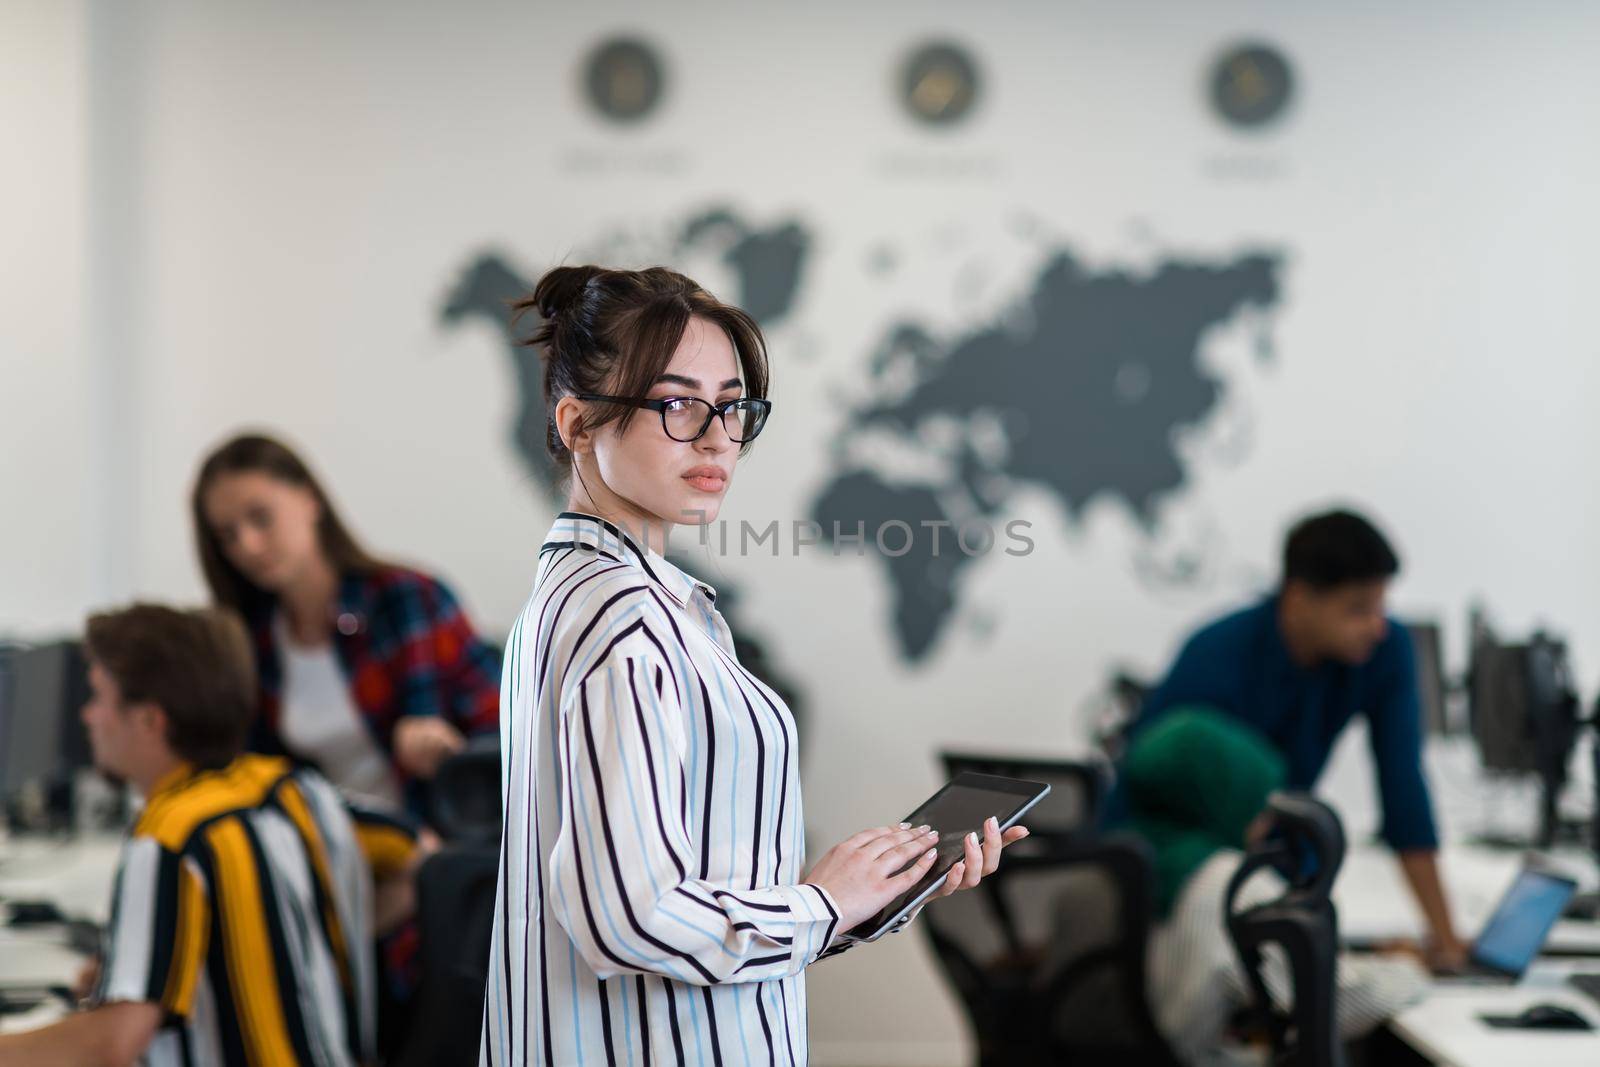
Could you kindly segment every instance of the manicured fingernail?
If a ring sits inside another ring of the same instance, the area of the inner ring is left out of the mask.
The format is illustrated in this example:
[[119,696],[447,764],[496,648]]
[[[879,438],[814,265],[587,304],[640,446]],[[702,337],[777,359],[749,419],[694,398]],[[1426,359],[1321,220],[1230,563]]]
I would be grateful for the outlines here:
[[928,858],[934,856],[938,850],[935,848],[931,848],[924,854],[924,858]]
[[902,830],[909,829],[911,828],[911,824],[908,822],[902,822],[898,824],[898,828]]
[[919,832],[926,832],[930,831],[930,825],[924,824],[918,828]]
[[967,842],[977,846],[978,840],[976,832],[970,832],[967,836]]
[[936,838],[939,836],[937,831],[929,829],[926,833],[928,837]]

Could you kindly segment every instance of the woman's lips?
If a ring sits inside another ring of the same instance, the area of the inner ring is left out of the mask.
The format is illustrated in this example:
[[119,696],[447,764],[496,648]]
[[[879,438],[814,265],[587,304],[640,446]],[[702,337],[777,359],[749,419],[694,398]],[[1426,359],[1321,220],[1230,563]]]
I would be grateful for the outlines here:
[[720,492],[725,488],[727,481],[726,476],[719,471],[701,470],[688,472],[683,477],[690,485],[701,492],[710,493]]

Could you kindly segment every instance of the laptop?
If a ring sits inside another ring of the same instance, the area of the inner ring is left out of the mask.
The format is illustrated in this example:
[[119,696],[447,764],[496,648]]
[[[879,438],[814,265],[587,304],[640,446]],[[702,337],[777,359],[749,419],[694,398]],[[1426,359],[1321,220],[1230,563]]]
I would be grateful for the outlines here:
[[1573,880],[1545,869],[1527,866],[1517,876],[1472,944],[1467,965],[1462,972],[1439,979],[1445,984],[1513,984],[1519,981],[1540,952],[1552,929],[1578,888]]

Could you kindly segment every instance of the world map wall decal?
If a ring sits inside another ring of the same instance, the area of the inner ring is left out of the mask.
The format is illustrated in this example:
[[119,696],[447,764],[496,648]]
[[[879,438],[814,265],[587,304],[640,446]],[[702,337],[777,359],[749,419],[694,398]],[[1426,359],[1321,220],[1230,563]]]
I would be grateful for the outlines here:
[[[1090,266],[1074,248],[1052,246],[1023,290],[1009,295],[1010,315],[969,329],[940,331],[910,316],[883,324],[877,343],[856,362],[878,384],[843,419],[824,484],[803,509],[824,531],[874,529],[891,520],[915,527],[1003,519],[1008,503],[1021,488],[1044,489],[1073,525],[1093,501],[1113,501],[1153,536],[1162,503],[1187,489],[1191,476],[1178,442],[1184,432],[1207,424],[1219,410],[1228,383],[1201,357],[1208,333],[1245,317],[1256,327],[1255,358],[1266,362],[1276,355],[1269,327],[1282,302],[1283,251],[1259,248],[1214,258],[1167,254],[1145,269]],[[654,261],[671,264],[689,252],[713,252],[729,270],[737,291],[721,294],[751,311],[765,328],[806,314],[804,281],[815,242],[813,229],[799,217],[756,226],[730,205],[691,212],[667,227]],[[480,317],[494,324],[514,369],[519,405],[510,443],[523,465],[547,493],[555,493],[555,472],[545,450],[546,419],[537,351],[522,345],[505,311],[511,300],[528,292],[537,274],[491,251],[469,257],[439,312],[446,325]],[[874,550],[870,535],[866,550],[880,560],[891,594],[887,619],[897,652],[909,663],[924,661],[935,649],[961,602],[963,581],[976,556],[936,549],[934,541],[919,537],[900,555]],[[874,463],[875,450],[853,447],[867,437],[932,458],[931,473],[911,479]]]

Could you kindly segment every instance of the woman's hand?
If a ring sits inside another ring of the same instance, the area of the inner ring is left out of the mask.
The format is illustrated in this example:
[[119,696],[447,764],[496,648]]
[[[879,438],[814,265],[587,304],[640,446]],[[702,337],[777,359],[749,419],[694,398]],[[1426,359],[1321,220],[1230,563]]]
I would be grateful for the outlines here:
[[1015,826],[1000,834],[996,818],[991,817],[984,823],[984,836],[980,847],[976,833],[969,833],[964,842],[964,856],[952,867],[943,884],[931,899],[947,896],[959,890],[972,888],[978,885],[983,877],[993,874],[998,867],[1001,851],[1005,846],[1027,837],[1029,832],[1025,827]]
[[825,889],[840,911],[839,930],[848,931],[873,916],[897,896],[913,887],[929,870],[935,859],[938,834],[927,826],[879,827],[861,831],[829,850],[812,869],[804,880]]
[[420,779],[431,779],[445,759],[462,749],[466,743],[464,736],[452,725],[440,718],[429,716],[403,717],[394,727],[393,742],[394,759],[407,774]]

